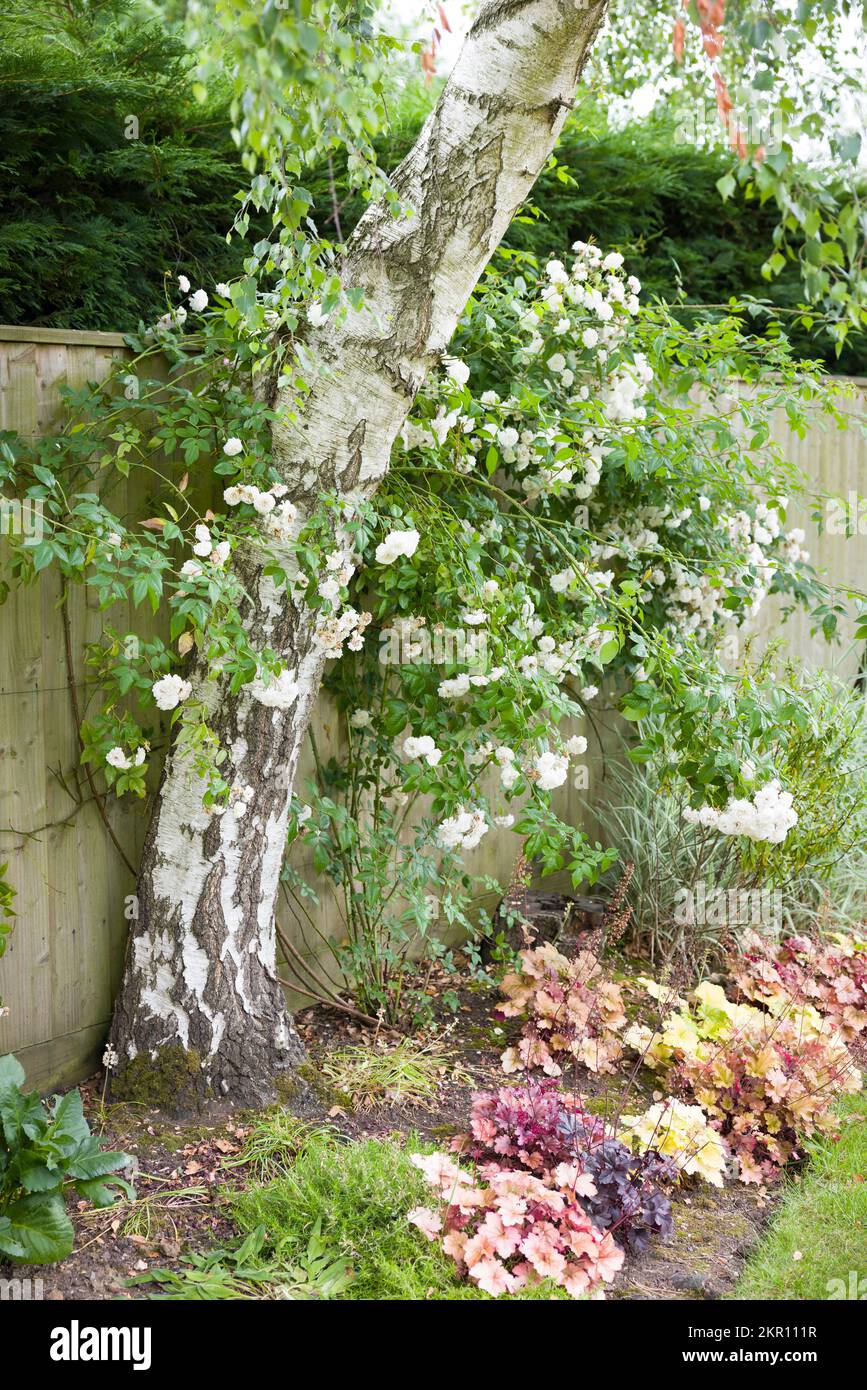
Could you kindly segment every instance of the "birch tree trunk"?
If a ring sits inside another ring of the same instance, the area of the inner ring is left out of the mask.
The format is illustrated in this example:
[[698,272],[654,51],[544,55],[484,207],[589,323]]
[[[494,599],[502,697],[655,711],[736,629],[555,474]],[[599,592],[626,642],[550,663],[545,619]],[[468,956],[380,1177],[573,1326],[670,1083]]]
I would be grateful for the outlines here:
[[[364,290],[363,309],[312,334],[306,347],[320,366],[300,420],[279,409],[273,433],[274,458],[302,515],[312,510],[321,491],[373,493],[387,470],[392,445],[427,372],[445,350],[470,293],[550,154],[572,104],[584,60],[608,0],[485,0],[436,108],[391,182],[411,216],[398,219],[381,203],[367,210],[350,241],[340,275],[345,286]],[[258,641],[281,653],[301,692],[289,711],[259,705],[248,689],[235,696],[199,675],[196,683],[214,708],[212,722],[229,754],[227,778],[254,789],[244,818],[207,816],[201,807],[202,790],[181,757],[169,757],[144,851],[138,888],[139,916],[134,928],[110,1041],[120,1057],[115,1094],[124,1094],[126,1077],[155,1071],[168,1059],[167,1076],[180,1072],[184,1088],[253,1105],[273,1098],[275,1078],[304,1056],[275,977],[274,909],[295,771],[325,663],[309,612],[296,606],[262,574],[264,558],[252,549],[238,559],[251,600],[245,620]]]

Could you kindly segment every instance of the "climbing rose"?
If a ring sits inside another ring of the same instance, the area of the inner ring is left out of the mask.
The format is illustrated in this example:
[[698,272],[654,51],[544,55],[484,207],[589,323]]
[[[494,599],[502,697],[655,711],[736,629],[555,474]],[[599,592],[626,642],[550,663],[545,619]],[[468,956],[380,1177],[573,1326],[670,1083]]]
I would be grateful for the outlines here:
[[168,711],[173,709],[188,698],[192,690],[191,683],[182,679],[175,674],[170,674],[163,677],[152,685],[152,692],[157,705],[161,710]]

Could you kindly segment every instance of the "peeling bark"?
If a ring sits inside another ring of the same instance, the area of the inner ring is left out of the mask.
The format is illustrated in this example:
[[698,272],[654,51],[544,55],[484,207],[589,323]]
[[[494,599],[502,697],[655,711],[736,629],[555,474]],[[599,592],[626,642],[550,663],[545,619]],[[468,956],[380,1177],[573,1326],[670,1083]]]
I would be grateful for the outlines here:
[[[486,0],[437,105],[391,182],[410,216],[397,218],[382,203],[369,208],[351,238],[341,275],[345,287],[364,288],[363,308],[313,334],[306,345],[319,369],[300,417],[293,417],[288,398],[277,397],[273,444],[275,460],[301,514],[310,513],[322,491],[373,493],[386,472],[392,445],[426,374],[446,349],[466,300],[553,148],[572,103],[582,65],[605,11],[606,0],[587,5],[569,0]],[[254,788],[247,815],[208,816],[201,807],[202,788],[178,756],[169,757],[144,851],[138,887],[139,907],[111,1036],[122,1070],[138,1055],[180,1046],[201,1058],[202,1090],[250,1104],[272,1099],[274,1078],[304,1055],[275,978],[274,908],[295,770],[325,664],[308,610],[296,606],[262,574],[263,557],[250,548],[238,559],[251,601],[245,620],[261,642],[279,652],[301,689],[289,711],[263,707],[248,689],[235,696],[198,672],[195,685],[213,707],[213,726],[229,752],[227,779]]]

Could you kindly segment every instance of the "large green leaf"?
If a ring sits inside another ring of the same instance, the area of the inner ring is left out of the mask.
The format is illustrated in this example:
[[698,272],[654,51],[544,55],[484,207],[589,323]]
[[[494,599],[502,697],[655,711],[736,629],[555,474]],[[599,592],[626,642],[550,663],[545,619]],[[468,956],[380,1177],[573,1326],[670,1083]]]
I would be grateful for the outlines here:
[[[66,1139],[76,1146],[87,1141],[90,1136],[90,1130],[84,1115],[82,1099],[77,1089],[55,1099],[53,1111],[54,1132],[52,1136],[57,1142]],[[66,1152],[71,1151],[66,1147]]]
[[99,1149],[97,1141],[92,1137],[85,1146],[70,1159],[66,1166],[66,1173],[70,1178],[86,1180],[97,1178],[113,1173],[126,1166],[132,1161],[130,1156],[120,1151],[103,1151]]
[[62,1180],[62,1175],[56,1168],[51,1168],[36,1154],[24,1153],[19,1162],[19,1173],[21,1184],[30,1193],[43,1193],[60,1187]]
[[0,1093],[7,1088],[19,1089],[25,1082],[26,1076],[23,1068],[14,1055],[8,1054],[0,1057]]
[[74,1235],[73,1228],[66,1212],[63,1198],[59,1195],[34,1194],[19,1199],[10,1204],[5,1213],[11,1228],[6,1236],[24,1252],[13,1257],[34,1264],[50,1263],[65,1258],[73,1249]]

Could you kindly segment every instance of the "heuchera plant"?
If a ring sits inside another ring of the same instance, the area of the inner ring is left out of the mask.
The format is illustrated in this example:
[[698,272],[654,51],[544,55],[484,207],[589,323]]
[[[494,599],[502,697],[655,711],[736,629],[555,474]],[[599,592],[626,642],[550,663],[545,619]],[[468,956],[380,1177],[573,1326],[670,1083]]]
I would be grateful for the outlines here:
[[729,969],[740,990],[746,997],[769,1007],[778,1000],[789,998],[813,1003],[820,1012],[832,1021],[844,1041],[851,1043],[867,1031],[867,939],[837,933],[830,941],[815,941],[803,936],[791,936],[778,943],[749,930],[745,933],[739,951],[730,958]]
[[500,1088],[497,1092],[479,1092],[473,1099],[470,1136],[463,1136],[452,1143],[456,1150],[470,1154],[477,1162],[498,1161],[555,1179],[566,1168],[574,1167],[591,1176],[593,1189],[582,1190],[582,1203],[596,1226],[611,1233],[622,1246],[634,1250],[644,1249],[652,1235],[669,1236],[673,1228],[668,1190],[678,1182],[678,1166],[648,1146],[636,1154],[606,1129],[602,1120],[582,1111],[572,1096],[560,1090],[554,1080]]
[[539,1068],[552,1077],[560,1076],[562,1069],[556,1054],[581,1061],[591,1072],[612,1072],[623,1050],[618,1035],[626,1023],[621,989],[616,983],[604,977],[597,958],[586,950],[569,959],[550,943],[520,952],[521,971],[506,974],[500,987],[507,1000],[497,1010],[503,1018],[528,1016],[520,1043],[505,1050],[501,1063],[506,1073]]
[[776,1012],[730,1002],[721,987],[705,981],[693,993],[691,1006],[684,1001],[665,1019],[660,1033],[636,1025],[624,1039],[641,1051],[648,1066],[666,1071],[668,1086],[685,1091],[701,1106],[737,1158],[742,1182],[765,1182],[776,1176],[784,1164],[800,1156],[800,1140],[833,1127],[831,1108],[838,1096],[861,1090],[861,1076],[839,1034],[810,1006],[802,1006],[782,997],[775,1002]]
[[442,1236],[443,1249],[479,1288],[495,1296],[547,1278],[576,1297],[601,1290],[601,1284],[612,1280],[624,1262],[624,1253],[611,1234],[598,1230],[579,1199],[595,1190],[592,1179],[575,1164],[561,1163],[553,1174],[541,1176],[492,1162],[480,1166],[477,1180],[447,1154],[415,1155],[412,1160],[438,1192],[443,1205],[442,1213],[425,1207],[415,1208],[407,1217],[432,1241]]
[[673,1164],[676,1174],[697,1175],[716,1187],[722,1187],[729,1151],[717,1131],[712,1128],[700,1106],[690,1106],[672,1097],[652,1104],[642,1115],[621,1117],[621,1137],[640,1152],[646,1152],[650,1145]]

